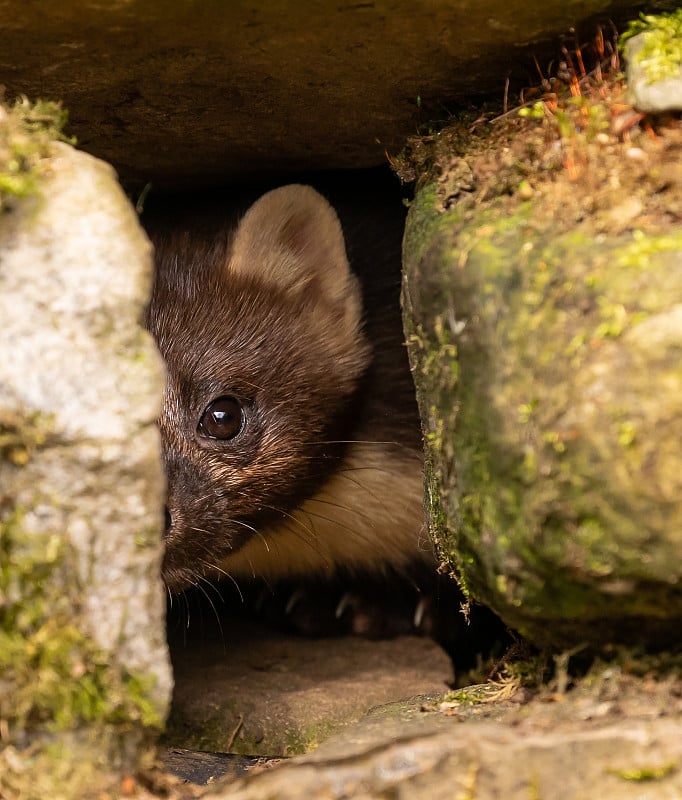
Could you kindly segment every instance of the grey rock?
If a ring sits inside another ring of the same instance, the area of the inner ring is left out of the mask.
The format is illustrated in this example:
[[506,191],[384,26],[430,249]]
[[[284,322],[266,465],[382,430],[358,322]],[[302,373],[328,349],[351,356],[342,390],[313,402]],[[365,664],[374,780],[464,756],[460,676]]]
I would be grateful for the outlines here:
[[535,1],[465,0],[437,3],[428,0],[399,4],[385,0],[353,2],[265,0],[223,4],[202,0],[188,4],[149,0],[103,3],[92,0],[63,0],[56,12],[47,14],[41,0],[0,0],[0,16],[5,34],[0,55],[0,80],[11,96],[17,93],[62,100],[71,113],[71,129],[84,149],[114,164],[123,177],[160,184],[193,186],[281,170],[356,168],[385,163],[385,152],[398,153],[406,136],[472,97],[490,92],[501,99],[509,69],[523,62],[534,73],[527,46],[555,37],[594,13],[622,14],[643,4],[634,0]]
[[199,750],[273,756],[288,756],[308,751],[335,732],[360,719],[369,708],[419,694],[443,693],[452,677],[450,658],[428,638],[406,637],[382,641],[370,641],[357,637],[312,640],[301,637],[289,637],[232,620],[225,628],[225,644],[209,640],[177,645],[172,649],[176,682],[169,732],[166,737],[173,745]]
[[[582,643],[626,642],[664,647],[677,640],[682,614],[682,571],[679,559],[682,537],[682,232],[675,220],[682,195],[682,174],[677,170],[682,142],[679,127],[661,131],[659,143],[634,129],[629,144],[607,138],[608,146],[576,132],[568,141],[586,165],[578,181],[561,165],[552,172],[525,159],[531,149],[548,152],[535,127],[519,124],[508,134],[490,136],[464,156],[479,180],[471,192],[453,199],[447,192],[448,166],[440,179],[422,187],[410,208],[404,242],[404,308],[413,368],[426,436],[432,530],[443,555],[473,598],[493,608],[508,624],[541,645],[561,649]],[[535,187],[530,199],[518,190],[520,168]],[[636,160],[626,157],[635,144],[641,156]]]
[[372,715],[322,745],[314,753],[231,782],[215,795],[217,800],[258,800],[265,797],[320,800],[429,797],[435,800],[474,797],[478,800],[526,800],[531,797],[573,800],[590,797],[606,800],[672,800],[682,793],[682,778],[677,767],[681,753],[679,737],[681,723],[679,713],[659,719],[645,713],[628,717],[611,711],[606,719],[587,719],[581,701],[568,695],[555,705],[539,702],[523,707],[508,702],[479,715],[481,709],[464,709],[447,717],[421,711],[420,703],[387,710],[383,716]]
[[[81,637],[68,657],[74,663],[73,674],[62,675],[64,696],[76,695],[80,683],[104,668],[117,691],[130,691],[130,697],[102,696],[103,727],[118,715],[118,723],[136,730],[129,743],[144,739],[143,727],[165,719],[172,684],[164,632],[165,604],[159,575],[164,484],[156,423],[163,383],[163,368],[151,339],[139,324],[151,281],[151,248],[110,166],[57,142],[41,183],[41,194],[23,200],[0,218],[0,492],[0,530],[3,555],[11,564],[2,588],[31,611],[44,630],[75,628]],[[40,696],[38,718],[52,720],[67,712],[59,702]],[[37,589],[30,582],[30,561],[50,566]],[[70,728],[89,721],[75,708],[65,723]],[[21,619],[8,616],[10,630]],[[42,678],[37,668],[34,675],[36,687]],[[24,600],[13,595],[23,589]],[[134,746],[127,751],[134,761]]]

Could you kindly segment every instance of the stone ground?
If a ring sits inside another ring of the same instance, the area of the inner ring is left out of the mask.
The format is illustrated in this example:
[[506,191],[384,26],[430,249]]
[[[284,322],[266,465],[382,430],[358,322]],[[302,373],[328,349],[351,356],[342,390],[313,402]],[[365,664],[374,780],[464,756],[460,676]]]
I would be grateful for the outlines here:
[[[254,709],[254,716],[244,713],[243,728],[253,730],[253,719],[265,720],[264,737],[271,718],[290,730],[322,729],[323,717],[329,724],[314,752],[290,759],[249,759],[175,750],[165,754],[169,769],[205,784],[223,800],[261,800],[265,798],[433,798],[547,800],[576,800],[580,798],[657,800],[682,797],[682,684],[676,675],[661,673],[655,664],[643,668],[641,659],[620,658],[619,663],[599,664],[577,681],[566,670],[568,659],[557,661],[553,680],[536,690],[509,679],[456,691],[444,702],[438,686],[448,665],[429,641],[413,638],[375,643],[351,639],[307,641],[280,636],[266,636],[251,629],[226,662],[215,647],[206,669],[200,669],[196,650],[177,672],[180,686],[175,698],[187,718],[202,708],[215,719],[220,691],[243,709]],[[422,696],[374,706],[377,697],[396,697],[409,690]],[[241,750],[238,730],[225,710],[226,734],[235,739],[234,750]],[[176,784],[177,797],[202,795],[201,788]],[[197,700],[197,682],[206,688]]]
[[357,637],[314,639],[284,635],[241,620],[231,620],[222,627],[229,632],[229,640],[219,637],[196,637],[172,646],[176,682],[170,728],[165,740],[174,746],[196,750],[239,753],[254,756],[288,756],[309,751],[332,733],[362,718],[367,709],[420,694],[437,695],[446,691],[454,676],[449,657],[430,639],[408,636],[376,642]]

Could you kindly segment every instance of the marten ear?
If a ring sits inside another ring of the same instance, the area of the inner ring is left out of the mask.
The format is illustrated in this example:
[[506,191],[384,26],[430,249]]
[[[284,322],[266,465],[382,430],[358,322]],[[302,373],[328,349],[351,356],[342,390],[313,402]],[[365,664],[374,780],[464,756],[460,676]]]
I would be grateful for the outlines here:
[[350,270],[341,226],[336,212],[322,196],[309,186],[293,184],[276,189],[265,194],[251,206],[241,221],[236,231],[228,268],[231,272],[246,276],[251,275],[260,282],[269,283],[288,293],[297,294],[305,290],[318,292],[323,300],[334,306],[347,307],[349,302],[359,310],[360,298],[357,283]]

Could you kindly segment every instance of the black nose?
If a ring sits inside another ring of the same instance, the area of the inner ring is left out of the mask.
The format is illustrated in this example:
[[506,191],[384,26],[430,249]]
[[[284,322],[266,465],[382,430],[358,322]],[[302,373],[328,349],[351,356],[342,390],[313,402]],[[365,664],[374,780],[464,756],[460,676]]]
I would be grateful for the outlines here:
[[165,510],[165,533],[169,532],[172,525],[172,518],[170,510],[166,505]]

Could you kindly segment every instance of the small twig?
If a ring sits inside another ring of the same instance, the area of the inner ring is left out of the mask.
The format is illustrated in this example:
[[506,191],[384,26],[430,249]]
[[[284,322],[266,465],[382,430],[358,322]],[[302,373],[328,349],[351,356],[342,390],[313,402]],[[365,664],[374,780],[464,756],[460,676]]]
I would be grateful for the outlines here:
[[586,71],[583,60],[580,45],[578,40],[577,33],[575,35],[575,52],[578,62],[580,69],[580,73],[582,79],[586,76]]
[[238,720],[233,730],[227,743],[226,749],[229,753],[239,732],[243,725],[244,720],[244,716],[241,712],[238,716]]

